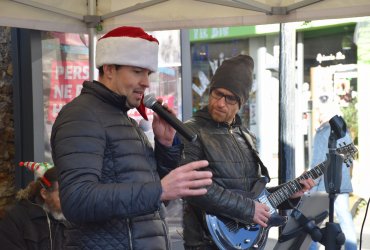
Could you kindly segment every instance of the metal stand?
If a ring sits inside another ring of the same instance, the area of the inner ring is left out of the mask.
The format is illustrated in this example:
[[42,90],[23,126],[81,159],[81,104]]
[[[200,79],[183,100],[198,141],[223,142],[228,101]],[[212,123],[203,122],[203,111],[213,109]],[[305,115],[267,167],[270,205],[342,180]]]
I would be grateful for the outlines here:
[[306,217],[299,209],[293,209],[291,215],[299,225],[299,227],[283,234],[279,239],[279,242],[284,242],[295,238],[295,243],[288,249],[297,249],[302,243],[307,234],[310,234],[312,241],[319,242],[324,245],[326,250],[340,250],[345,241],[345,237],[338,223],[334,223],[334,202],[337,194],[340,193],[340,189],[342,176],[342,171],[343,157],[337,153],[336,149],[337,145],[337,140],[345,136],[347,129],[344,121],[340,116],[335,116],[329,120],[331,128],[331,132],[328,143],[329,153],[327,154],[326,171],[324,174],[325,182],[325,188],[329,198],[329,222],[326,223],[325,227],[320,229],[317,224],[322,222],[327,217],[328,212],[326,211],[312,217]]
[[324,176],[325,178],[325,187],[326,191],[329,195],[329,222],[327,222],[325,228],[321,229],[322,234],[322,238],[318,241],[325,246],[325,249],[334,250],[340,250],[341,246],[345,243],[345,235],[343,234],[339,224],[334,222],[334,203],[336,194],[340,193],[340,189],[342,176],[342,171],[343,157],[336,152],[337,140],[345,136],[347,128],[344,120],[337,116],[335,116],[329,121],[331,128],[331,133],[329,137],[328,148],[329,146],[328,163],[327,170]]

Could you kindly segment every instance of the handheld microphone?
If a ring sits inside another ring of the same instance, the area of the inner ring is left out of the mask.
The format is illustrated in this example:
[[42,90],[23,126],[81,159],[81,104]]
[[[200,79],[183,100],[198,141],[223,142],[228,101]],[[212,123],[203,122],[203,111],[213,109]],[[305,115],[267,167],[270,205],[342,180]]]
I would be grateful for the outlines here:
[[198,135],[193,132],[184,124],[179,120],[172,114],[164,108],[161,104],[157,102],[156,98],[151,94],[148,95],[144,96],[144,98],[143,102],[146,107],[151,109],[155,112],[163,119],[169,124],[179,133],[190,142],[194,142]]

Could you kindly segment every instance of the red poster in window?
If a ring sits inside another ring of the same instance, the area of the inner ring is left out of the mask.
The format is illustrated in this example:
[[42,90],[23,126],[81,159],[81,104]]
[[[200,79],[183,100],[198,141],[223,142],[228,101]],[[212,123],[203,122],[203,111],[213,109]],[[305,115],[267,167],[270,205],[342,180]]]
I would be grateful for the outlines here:
[[51,76],[49,101],[48,112],[48,121],[53,122],[57,116],[59,112],[64,105],[72,100],[79,95],[82,88],[82,84],[85,80],[89,80],[89,61],[53,61],[52,64],[52,69]]

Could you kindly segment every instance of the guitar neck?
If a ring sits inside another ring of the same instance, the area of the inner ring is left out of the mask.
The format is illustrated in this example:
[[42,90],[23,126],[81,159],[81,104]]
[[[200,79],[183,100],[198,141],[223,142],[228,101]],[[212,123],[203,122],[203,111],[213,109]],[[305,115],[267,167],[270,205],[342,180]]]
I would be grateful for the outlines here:
[[[316,179],[324,174],[326,166],[326,160],[310,170],[306,172],[297,178],[286,183],[280,188],[268,196],[267,198],[273,207],[275,208],[283,202],[291,197],[295,193],[303,189],[300,183],[300,180],[308,179],[309,178]],[[357,153],[357,149],[353,143],[347,145],[344,141],[342,146],[336,149],[336,152],[344,157],[344,163],[346,163],[348,168],[350,166],[354,155]]]
[[302,185],[300,184],[300,180],[308,179],[309,178],[316,179],[322,175],[324,174],[326,166],[326,161],[322,163],[321,163],[315,167],[308,171],[303,174],[297,178],[286,183],[280,188],[268,196],[268,199],[273,207],[275,207],[275,208],[286,200],[290,198],[293,194],[303,189]]

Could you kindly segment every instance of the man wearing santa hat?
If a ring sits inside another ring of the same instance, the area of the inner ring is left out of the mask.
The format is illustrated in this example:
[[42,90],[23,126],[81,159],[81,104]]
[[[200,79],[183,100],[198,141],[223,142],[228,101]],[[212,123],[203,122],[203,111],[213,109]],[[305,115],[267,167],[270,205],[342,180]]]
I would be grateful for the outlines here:
[[137,27],[119,27],[109,32],[98,40],[96,48],[96,66],[99,70],[99,81],[85,82],[80,95],[62,108],[53,126],[51,141],[54,162],[58,167],[62,210],[68,220],[76,224],[76,230],[67,232],[68,246],[80,249],[170,249],[170,241],[164,215],[163,201],[173,200],[185,196],[201,195],[207,192],[204,186],[211,185],[211,172],[196,170],[208,166],[208,161],[193,162],[177,168],[164,177],[156,170],[163,166],[179,162],[178,153],[181,149],[181,144],[173,145],[175,130],[161,118],[155,115],[152,126],[155,136],[155,151],[135,121],[126,115],[129,109],[136,108],[146,119],[145,108],[142,103],[145,90],[149,87],[149,75],[157,70],[158,40]]

